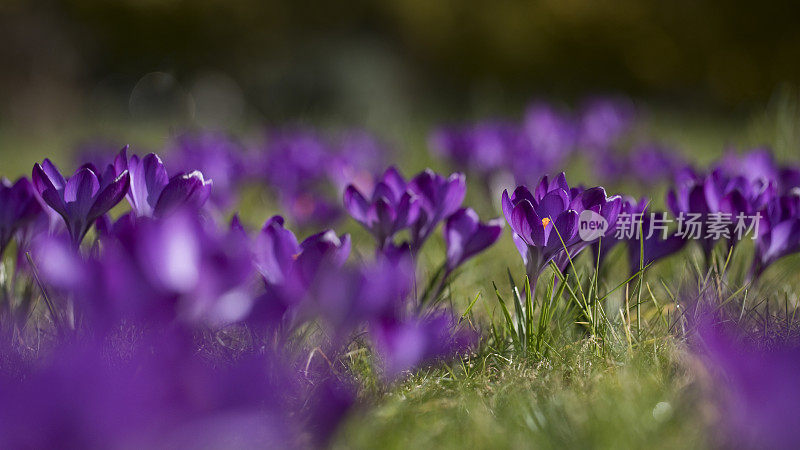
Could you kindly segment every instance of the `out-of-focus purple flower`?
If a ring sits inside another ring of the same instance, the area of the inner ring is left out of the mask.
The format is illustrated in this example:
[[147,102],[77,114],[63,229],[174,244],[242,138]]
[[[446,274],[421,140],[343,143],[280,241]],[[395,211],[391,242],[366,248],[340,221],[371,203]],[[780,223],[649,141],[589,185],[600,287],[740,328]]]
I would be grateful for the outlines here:
[[[717,169],[707,175],[701,175],[689,168],[685,168],[676,175],[675,187],[668,192],[666,200],[667,205],[675,216],[680,218],[682,214],[700,214],[699,218],[707,222],[710,214],[731,214],[731,220],[728,232],[730,238],[727,245],[732,248],[737,242],[733,239],[736,219],[739,214],[750,216],[764,207],[776,195],[774,182],[770,180],[760,179],[752,181],[742,176],[732,177],[727,176],[721,169]],[[700,242],[706,257],[710,258],[711,252],[720,239],[706,234],[700,235]]]
[[677,171],[681,168],[685,166],[685,161],[677,154],[675,150],[656,143],[649,143],[636,146],[631,150],[629,157],[630,173],[632,173],[637,180],[649,185],[659,181],[672,179]]
[[210,202],[218,208],[224,209],[230,206],[235,200],[237,189],[246,178],[242,160],[244,151],[241,145],[232,137],[224,133],[210,132],[186,133],[179,136],[169,145],[166,156],[167,162],[180,173],[192,174],[199,171],[214,181],[214,188],[210,195]]
[[272,133],[268,138],[263,169],[268,181],[279,190],[292,193],[305,192],[313,192],[316,187],[326,179],[332,152],[325,140],[314,131],[302,129],[295,129]]
[[[233,364],[209,364],[189,348],[178,354],[171,354],[163,349],[172,347],[172,342],[145,334],[133,343],[130,356],[118,356],[100,341],[60,346],[44,361],[24,369],[18,378],[0,372],[0,445],[4,448],[196,448],[200,447],[221,448],[230,446],[246,448],[297,446],[306,412],[291,396],[303,393],[286,365],[270,355],[245,354]],[[346,409],[338,406],[327,421],[335,425],[335,415],[342,416]]]
[[716,388],[721,388],[716,397],[721,414],[720,418],[722,447],[792,449],[800,446],[800,417],[795,412],[800,401],[800,385],[797,381],[797,374],[800,369],[800,349],[794,344],[772,344],[771,349],[767,342],[752,342],[743,337],[741,332],[719,324],[704,323],[699,328],[700,345],[699,351],[713,376],[721,382]]
[[292,232],[284,227],[284,219],[280,216],[275,216],[267,220],[255,241],[253,255],[256,269],[263,278],[268,292],[256,305],[254,315],[259,320],[275,323],[283,319],[287,312],[296,309],[306,299],[308,291],[315,282],[320,271],[333,270],[343,265],[349,255],[350,249],[350,235],[337,236],[332,229],[312,235],[300,243]]
[[[420,216],[421,200],[407,191],[407,183],[394,167],[390,167],[376,184],[372,193],[368,198],[352,185],[348,186],[344,194],[344,205],[349,214],[371,232],[376,239],[379,248],[383,248],[398,231],[409,227],[416,223]],[[434,215],[439,210],[432,210]]]
[[510,171],[513,172],[518,183],[535,182],[542,176],[555,168],[570,155],[575,148],[577,133],[576,127],[572,120],[559,112],[549,105],[539,102],[531,105],[527,110],[521,126],[521,130],[516,145],[510,146],[508,150]]
[[80,255],[68,256],[54,240],[40,243],[34,254],[43,276],[50,285],[71,292],[90,323],[97,330],[113,329],[122,320],[132,323],[169,324],[227,323],[241,320],[249,313],[253,299],[250,288],[253,272],[248,244],[236,233],[219,231],[190,212],[180,212],[163,219],[126,220],[124,215],[112,228],[112,232],[104,238],[102,251],[98,255],[85,258]]
[[789,166],[781,166],[775,159],[771,150],[767,148],[757,148],[742,154],[737,154],[730,151],[714,166],[730,177],[744,177],[754,183],[759,182],[763,184],[771,181],[775,183],[778,195],[786,195],[794,188],[800,186],[800,168]]
[[[625,225],[636,228],[619,233],[626,235],[617,237],[619,223],[606,233],[601,241],[592,245],[594,255],[600,252],[599,259],[601,265],[608,254],[618,243],[623,242],[627,244],[628,261],[631,275],[638,272],[640,267],[644,267],[658,260],[666,257],[681,250],[687,241],[683,238],[674,234],[664,237],[662,231],[654,228],[651,235],[652,216],[648,208],[649,200],[644,196],[638,201],[631,197],[623,197],[619,215],[625,215],[629,218]],[[644,249],[644,258],[641,257],[642,245]],[[661,213],[656,213],[657,219],[661,217]]]
[[373,187],[373,180],[386,166],[387,154],[389,153],[385,146],[369,133],[362,131],[351,131],[342,136],[336,148],[336,152],[332,159],[328,172],[329,176],[340,192],[344,191],[348,185],[352,184],[362,191],[370,191]]
[[107,176],[101,177],[89,167],[83,167],[76,171],[74,175],[67,180],[49,159],[45,159],[42,164],[35,164],[32,173],[33,184],[45,202],[63,218],[74,245],[78,246],[94,221],[122,200],[129,188],[130,177],[127,171],[123,171],[114,178]]
[[436,152],[453,163],[458,168],[477,174],[486,181],[497,171],[507,169],[509,157],[514,147],[518,145],[520,140],[518,127],[511,123],[502,121],[486,121],[475,124],[458,127],[444,127],[433,132],[430,139],[430,145]]
[[379,320],[370,327],[371,335],[382,363],[385,377],[390,380],[394,380],[405,371],[430,363],[441,358],[449,358],[469,348],[475,342],[476,334],[464,329],[457,330],[457,326],[447,314],[437,313],[427,317],[414,317],[405,319]]
[[411,180],[408,185],[408,190],[419,198],[419,213],[417,219],[413,222],[411,242],[412,250],[419,250],[441,220],[455,212],[461,205],[466,193],[466,184],[464,175],[460,173],[455,173],[446,178],[427,168]]
[[130,187],[126,197],[132,209],[137,216],[156,217],[162,217],[179,209],[188,208],[200,209],[209,197],[212,189],[212,180],[205,180],[203,174],[196,170],[187,174],[179,173],[170,178],[160,158],[155,154],[151,153],[140,159],[137,155],[131,155],[129,159],[125,148],[115,158],[114,165],[117,173],[129,172],[130,178]]
[[687,164],[684,159],[679,156],[675,149],[669,148],[659,143],[651,142],[633,146],[626,152],[616,151],[612,148],[603,148],[595,150],[590,156],[595,173],[602,179],[614,182],[621,180],[633,180],[644,185],[651,186],[665,180],[672,180],[676,173]]
[[476,212],[470,208],[461,208],[447,218],[443,230],[444,237],[447,248],[447,271],[451,272],[467,260],[494,244],[501,234],[503,226],[502,219],[494,219],[485,224],[481,223]]
[[42,214],[42,209],[35,196],[33,187],[27,178],[22,177],[12,184],[9,180],[3,177],[0,181],[0,258],[5,253],[5,249],[17,231],[26,226]]
[[284,209],[295,225],[300,228],[319,227],[328,226],[338,220],[342,215],[342,211],[340,207],[327,199],[313,192],[304,192],[292,193],[286,192],[279,194],[280,202]]
[[550,261],[555,259],[558,266],[563,270],[569,261],[593,241],[583,241],[578,234],[578,218],[583,211],[590,211],[603,217],[606,221],[609,230],[614,227],[621,207],[622,199],[618,196],[608,197],[601,186],[588,189],[570,188],[563,173],[551,181],[544,176],[532,194],[525,186],[518,187],[511,196],[505,190],[502,199],[503,213],[513,232],[512,237],[526,265],[529,277],[533,283]]
[[795,253],[800,252],[800,189],[795,189],[787,195],[773,198],[760,212],[761,218],[758,227],[758,233],[756,237],[754,258],[750,276],[757,279],[767,267],[782,257]]
[[579,142],[583,147],[591,149],[606,149],[612,146],[627,133],[632,129],[635,119],[635,108],[628,100],[605,98],[598,98],[586,102],[580,113],[579,134]]

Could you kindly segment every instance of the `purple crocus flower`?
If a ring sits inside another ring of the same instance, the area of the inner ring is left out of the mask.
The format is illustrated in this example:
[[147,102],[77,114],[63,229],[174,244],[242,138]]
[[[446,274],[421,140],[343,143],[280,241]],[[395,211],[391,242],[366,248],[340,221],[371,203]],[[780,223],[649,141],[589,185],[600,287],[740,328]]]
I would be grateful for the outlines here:
[[5,253],[5,249],[17,231],[29,224],[42,213],[42,209],[38,202],[34,193],[33,187],[27,178],[22,177],[12,184],[9,180],[4,177],[0,179],[0,258]]
[[[675,187],[668,192],[666,202],[673,214],[680,219],[681,215],[696,214],[707,223],[710,214],[730,214],[732,221],[728,228],[728,247],[732,247],[737,243],[733,238],[736,218],[739,214],[750,216],[764,207],[775,196],[775,186],[772,181],[762,179],[750,180],[742,176],[729,177],[721,169],[717,169],[706,175],[701,175],[690,168],[685,168],[676,175]],[[709,261],[713,249],[720,239],[704,234],[700,236],[700,242],[707,260]]]
[[590,211],[603,217],[611,230],[614,226],[622,204],[619,196],[607,197],[605,191],[601,186],[588,189],[570,188],[563,173],[552,180],[544,176],[532,194],[525,186],[518,187],[510,197],[507,191],[503,192],[502,203],[504,215],[513,232],[512,236],[525,263],[529,277],[533,283],[552,259],[563,271],[569,261],[593,241],[582,241],[578,232],[578,218],[583,211]]
[[327,142],[315,131],[306,129],[291,129],[271,133],[268,139],[265,152],[266,156],[263,162],[263,170],[268,182],[282,192],[296,193],[301,192],[313,192],[320,184],[325,182],[332,158],[332,151]]
[[542,176],[557,167],[574,150],[576,142],[576,127],[572,120],[549,105],[541,102],[537,102],[529,106],[523,119],[517,140],[507,148],[509,170],[513,173],[517,183],[523,184],[536,182]]
[[371,335],[382,363],[385,377],[390,380],[396,379],[404,372],[432,362],[439,359],[451,358],[458,353],[467,350],[476,340],[476,335],[468,330],[458,328],[449,315],[442,313],[437,313],[427,317],[414,317],[403,319],[378,320],[370,327]]
[[466,193],[466,184],[464,175],[460,173],[455,173],[446,178],[427,168],[411,180],[408,185],[408,190],[419,198],[419,214],[412,226],[412,235],[411,242],[412,250],[419,250],[441,220],[455,212],[461,205]]
[[628,173],[633,175],[636,180],[648,185],[652,185],[661,181],[672,179],[677,171],[684,167],[686,163],[678,154],[676,150],[657,143],[648,143],[638,145],[633,148],[628,156]]
[[458,168],[478,175],[488,185],[490,178],[498,172],[507,169],[509,158],[513,150],[520,142],[518,126],[510,122],[489,120],[470,125],[455,127],[443,127],[433,132],[430,139],[430,144],[434,151],[451,162]]
[[750,274],[752,278],[757,279],[767,267],[782,257],[795,253],[800,252],[800,189],[796,189],[787,195],[774,198],[760,211],[761,217],[756,238],[754,259]]
[[502,219],[494,219],[485,224],[481,223],[476,212],[470,208],[462,208],[448,217],[443,228],[443,232],[447,250],[447,273],[451,272],[470,258],[481,252],[495,243],[501,234],[503,226]]
[[[371,195],[367,197],[363,194],[353,185],[348,186],[344,194],[344,202],[345,208],[353,218],[371,232],[378,242],[378,247],[382,248],[390,242],[392,237],[399,231],[415,224],[420,216],[421,200],[407,190],[407,184],[395,167],[389,167],[376,184]],[[434,206],[430,212],[434,215],[439,212]],[[421,236],[422,225],[419,228]]]
[[131,155],[129,159],[125,148],[117,156],[114,162],[115,169],[119,174],[127,170],[130,175],[130,188],[126,197],[132,209],[137,216],[155,217],[162,217],[179,209],[186,208],[200,209],[211,194],[212,180],[205,180],[203,174],[198,170],[188,173],[178,173],[170,178],[163,163],[158,155],[151,153],[140,159],[137,155]]
[[230,323],[243,319],[249,312],[254,300],[249,288],[254,275],[248,246],[239,233],[219,231],[191,211],[180,211],[166,218],[155,220],[147,218],[132,221],[132,215],[122,216],[103,239],[102,251],[87,257],[77,254],[70,255],[55,237],[36,245],[34,255],[43,277],[52,286],[72,293],[87,320],[96,331],[111,330],[122,321],[133,323],[191,326],[198,324]]
[[223,133],[206,131],[197,133],[185,133],[177,137],[169,144],[165,154],[166,160],[171,167],[182,173],[193,174],[199,171],[204,175],[214,181],[214,187],[210,194],[210,201],[216,208],[225,209],[234,202],[237,189],[245,178],[243,174],[245,170],[242,162],[244,151],[242,145],[230,135]]
[[33,184],[47,205],[60,214],[65,223],[74,245],[77,247],[96,219],[107,212],[123,199],[129,188],[130,177],[127,171],[123,171],[113,178],[109,176],[100,177],[95,171],[88,167],[79,168],[69,179],[65,179],[59,170],[49,159],[45,159],[41,164],[35,164],[32,173]]
[[624,99],[602,98],[596,98],[586,102],[580,114],[579,133],[579,142],[583,147],[591,149],[605,149],[612,146],[633,127],[635,119],[635,110],[633,104]]
[[714,378],[720,381],[715,398],[718,408],[725,413],[720,414],[721,448],[754,448],[793,449],[800,446],[800,417],[796,412],[800,396],[800,385],[797,381],[797,374],[800,369],[800,347],[795,343],[776,343],[764,342],[762,336],[748,337],[741,330],[706,318],[699,328],[699,345],[698,352]]
[[374,177],[380,173],[386,166],[386,159],[389,152],[383,144],[370,134],[364,131],[351,131],[344,134],[339,141],[327,174],[342,193],[348,185],[352,184],[362,191],[372,190]]
[[[687,241],[682,237],[672,234],[664,238],[662,230],[653,230],[652,236],[650,232],[652,220],[651,212],[647,208],[650,200],[644,197],[637,201],[631,197],[623,197],[618,217],[625,214],[629,219],[625,226],[637,227],[626,231],[631,231],[630,236],[623,236],[617,237],[618,231],[619,222],[607,232],[601,241],[591,245],[595,256],[600,252],[599,261],[601,265],[610,251],[620,242],[627,243],[628,261],[631,275],[638,272],[643,261],[643,267],[681,250]],[[641,258],[642,238],[644,242],[644,258]],[[664,213],[655,213],[658,218]]]
[[266,221],[254,244],[253,258],[256,270],[263,278],[267,292],[264,298],[259,301],[253,314],[257,320],[262,320],[272,323],[276,323],[284,318],[289,311],[294,311],[305,299],[309,289],[316,280],[319,272],[325,270],[332,270],[343,265],[349,255],[350,249],[350,236],[346,234],[339,237],[332,229],[312,235],[300,243],[292,232],[284,227],[284,219],[280,216],[274,216]]

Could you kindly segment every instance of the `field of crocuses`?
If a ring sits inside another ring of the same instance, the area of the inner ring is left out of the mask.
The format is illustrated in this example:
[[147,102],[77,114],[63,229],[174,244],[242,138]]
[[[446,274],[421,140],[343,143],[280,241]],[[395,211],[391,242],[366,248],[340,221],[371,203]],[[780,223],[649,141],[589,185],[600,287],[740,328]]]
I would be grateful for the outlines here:
[[800,160],[782,160],[769,147],[716,149],[717,157],[658,138],[641,106],[622,98],[591,98],[570,108],[535,101],[522,115],[429,126],[423,151],[415,152],[364,131],[288,125],[250,133],[195,130],[172,134],[155,153],[134,143],[84,145],[76,152],[52,148],[53,160],[30,161],[30,173],[0,185],[0,448],[590,448],[693,447],[796,448],[800,443],[800,355],[796,253],[800,253]]

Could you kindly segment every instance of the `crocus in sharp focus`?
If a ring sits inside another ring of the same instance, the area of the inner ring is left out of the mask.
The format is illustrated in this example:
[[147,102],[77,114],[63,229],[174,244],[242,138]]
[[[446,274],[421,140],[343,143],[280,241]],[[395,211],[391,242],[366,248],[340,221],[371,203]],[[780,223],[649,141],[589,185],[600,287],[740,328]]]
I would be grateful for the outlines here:
[[461,208],[447,218],[443,230],[444,237],[447,249],[447,271],[451,272],[465,261],[481,252],[495,243],[502,231],[503,225],[502,219],[494,219],[485,224],[481,223],[476,212],[470,208]]
[[20,178],[13,184],[7,179],[3,177],[0,181],[0,258],[4,254],[5,249],[17,231],[35,219],[42,211],[41,207],[36,198],[31,183],[25,178]]
[[100,177],[95,171],[88,167],[83,167],[77,170],[69,179],[65,179],[59,170],[49,159],[45,159],[41,164],[35,164],[32,173],[33,184],[45,202],[63,218],[73,243],[77,247],[96,219],[107,212],[123,199],[128,190],[130,178],[127,171],[123,171],[113,178],[109,176],[103,177],[102,182]]
[[182,208],[201,208],[210,195],[212,186],[212,180],[205,180],[203,174],[198,170],[188,173],[180,173],[168,178],[166,168],[158,155],[151,153],[140,159],[137,155],[132,155],[128,158],[126,149],[122,149],[114,161],[115,169],[119,174],[127,170],[130,175],[130,188],[126,196],[136,216],[161,217]]
[[408,185],[408,190],[419,198],[419,214],[412,226],[411,246],[413,250],[418,250],[434,230],[441,220],[453,213],[460,207],[466,193],[466,184],[464,175],[460,173],[455,173],[446,178],[427,168],[411,180]]
[[420,199],[408,192],[406,182],[394,167],[389,167],[376,184],[371,195],[367,197],[363,194],[353,185],[348,186],[344,194],[344,205],[349,214],[371,232],[377,241],[378,247],[382,248],[390,242],[392,237],[399,231],[409,227],[416,222],[420,214],[421,204]]
[[619,196],[608,197],[601,186],[588,189],[570,188],[563,173],[551,181],[544,176],[532,194],[525,186],[518,187],[510,197],[507,191],[503,192],[502,203],[504,215],[513,232],[512,236],[526,266],[532,284],[553,259],[561,270],[565,269],[570,259],[594,241],[583,241],[578,234],[578,219],[581,213],[587,210],[602,216],[608,225],[609,230],[614,227],[621,207],[621,200]]

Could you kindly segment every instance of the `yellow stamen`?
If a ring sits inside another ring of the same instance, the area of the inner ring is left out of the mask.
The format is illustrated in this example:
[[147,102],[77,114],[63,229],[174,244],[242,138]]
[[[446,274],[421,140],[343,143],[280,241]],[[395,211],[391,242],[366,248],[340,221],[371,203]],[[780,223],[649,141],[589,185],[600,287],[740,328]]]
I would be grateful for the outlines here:
[[546,227],[549,223],[550,222],[550,218],[546,218],[548,217],[542,219],[542,223],[543,227]]

